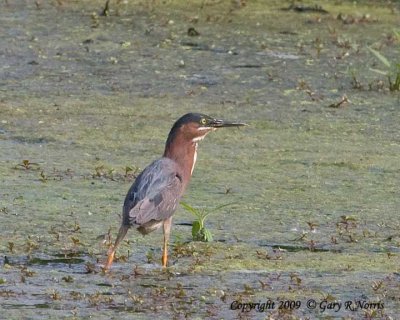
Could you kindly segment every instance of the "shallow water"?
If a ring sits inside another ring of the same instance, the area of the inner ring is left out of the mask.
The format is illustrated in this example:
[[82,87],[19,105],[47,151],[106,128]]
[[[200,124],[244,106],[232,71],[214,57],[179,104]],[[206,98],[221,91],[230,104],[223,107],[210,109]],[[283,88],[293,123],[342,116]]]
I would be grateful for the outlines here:
[[[110,17],[98,16],[104,1],[62,3],[41,1],[38,8],[25,0],[0,3],[0,220],[0,302],[5,319],[83,318],[188,318],[323,319],[395,318],[400,310],[399,225],[399,94],[388,92],[386,78],[369,70],[383,68],[365,47],[374,46],[392,62],[398,57],[400,41],[390,37],[393,29],[400,29],[398,4],[318,2],[330,13],[283,11],[290,5],[279,1],[251,2],[240,8],[229,2],[193,2],[190,6],[177,2],[145,4],[131,1],[112,8]],[[200,145],[197,165],[185,201],[196,207],[213,208],[226,203],[236,203],[210,215],[206,223],[216,241],[207,244],[190,241],[192,216],[180,208],[175,216],[168,271],[160,268],[162,233],[156,232],[144,238],[132,230],[118,252],[119,259],[107,275],[100,268],[110,240],[117,233],[123,198],[138,171],[162,153],[166,136],[173,121],[187,111],[198,111],[251,124],[239,130],[221,130],[208,136]],[[275,301],[274,309],[231,310],[232,303],[266,302]],[[384,307],[354,310],[344,309],[345,301],[382,302]],[[343,302],[341,310],[323,310],[324,300]],[[294,310],[278,309],[279,301],[301,302]],[[198,37],[187,36],[187,28],[193,26],[201,33]],[[350,102],[333,109],[345,94]],[[317,302],[315,310],[305,305],[311,298]]]

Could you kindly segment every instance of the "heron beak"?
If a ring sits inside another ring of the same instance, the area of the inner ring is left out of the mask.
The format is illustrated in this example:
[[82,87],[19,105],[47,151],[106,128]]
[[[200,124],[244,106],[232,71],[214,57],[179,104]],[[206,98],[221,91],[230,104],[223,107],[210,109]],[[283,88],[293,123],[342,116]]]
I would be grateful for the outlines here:
[[209,122],[210,127],[215,128],[230,127],[234,127],[247,126],[247,124],[245,123],[228,121],[219,119],[214,119]]

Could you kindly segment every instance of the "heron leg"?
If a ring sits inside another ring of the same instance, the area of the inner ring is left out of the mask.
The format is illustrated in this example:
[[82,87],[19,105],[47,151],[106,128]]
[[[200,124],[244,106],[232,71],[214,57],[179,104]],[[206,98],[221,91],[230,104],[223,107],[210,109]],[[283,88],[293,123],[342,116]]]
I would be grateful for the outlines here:
[[105,270],[109,270],[113,262],[115,253],[117,248],[120,243],[124,238],[129,228],[129,226],[125,225],[121,225],[117,237],[113,246],[112,245],[108,251],[108,257],[105,266],[104,265]]
[[163,249],[162,262],[162,266],[165,268],[167,266],[168,258],[168,244],[170,236],[170,232],[172,223],[172,216],[170,217],[164,221],[163,226],[164,238]]

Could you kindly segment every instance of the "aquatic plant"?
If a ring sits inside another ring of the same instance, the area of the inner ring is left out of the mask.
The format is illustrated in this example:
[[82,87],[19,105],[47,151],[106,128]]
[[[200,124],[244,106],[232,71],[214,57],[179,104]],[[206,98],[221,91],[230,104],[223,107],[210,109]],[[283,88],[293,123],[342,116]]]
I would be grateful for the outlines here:
[[[389,84],[389,90],[392,91],[400,91],[400,60],[396,62],[392,61],[388,61],[390,60],[378,51],[370,47],[367,47],[370,52],[381,62],[383,66],[385,66],[386,70],[382,70],[378,69],[370,68],[370,70],[383,75],[387,76]],[[395,31],[396,36],[400,39],[400,33],[399,33]]]
[[205,208],[199,209],[193,207],[185,202],[181,201],[180,203],[185,210],[193,214],[196,218],[192,225],[192,237],[194,241],[210,242],[213,240],[212,233],[205,226],[205,220],[211,213],[216,211],[222,208],[234,204],[230,203],[218,206],[210,210]]
[[27,170],[31,170],[29,169],[35,170],[39,170],[40,168],[38,163],[31,162],[31,161],[27,159],[23,159],[21,163],[16,165],[14,168],[17,169],[22,169],[20,168]]

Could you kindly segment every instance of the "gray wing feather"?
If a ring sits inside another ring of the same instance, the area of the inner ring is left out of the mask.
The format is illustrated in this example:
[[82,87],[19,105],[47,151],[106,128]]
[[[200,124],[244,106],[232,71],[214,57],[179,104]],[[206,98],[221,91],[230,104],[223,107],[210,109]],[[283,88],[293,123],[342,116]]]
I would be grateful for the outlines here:
[[134,224],[143,225],[153,221],[155,222],[164,220],[168,218],[175,212],[182,193],[182,183],[181,178],[177,170],[176,163],[170,159],[164,158],[155,161],[144,170],[137,178],[135,182],[130,189],[125,199],[123,211],[124,219],[124,224],[130,225]]

